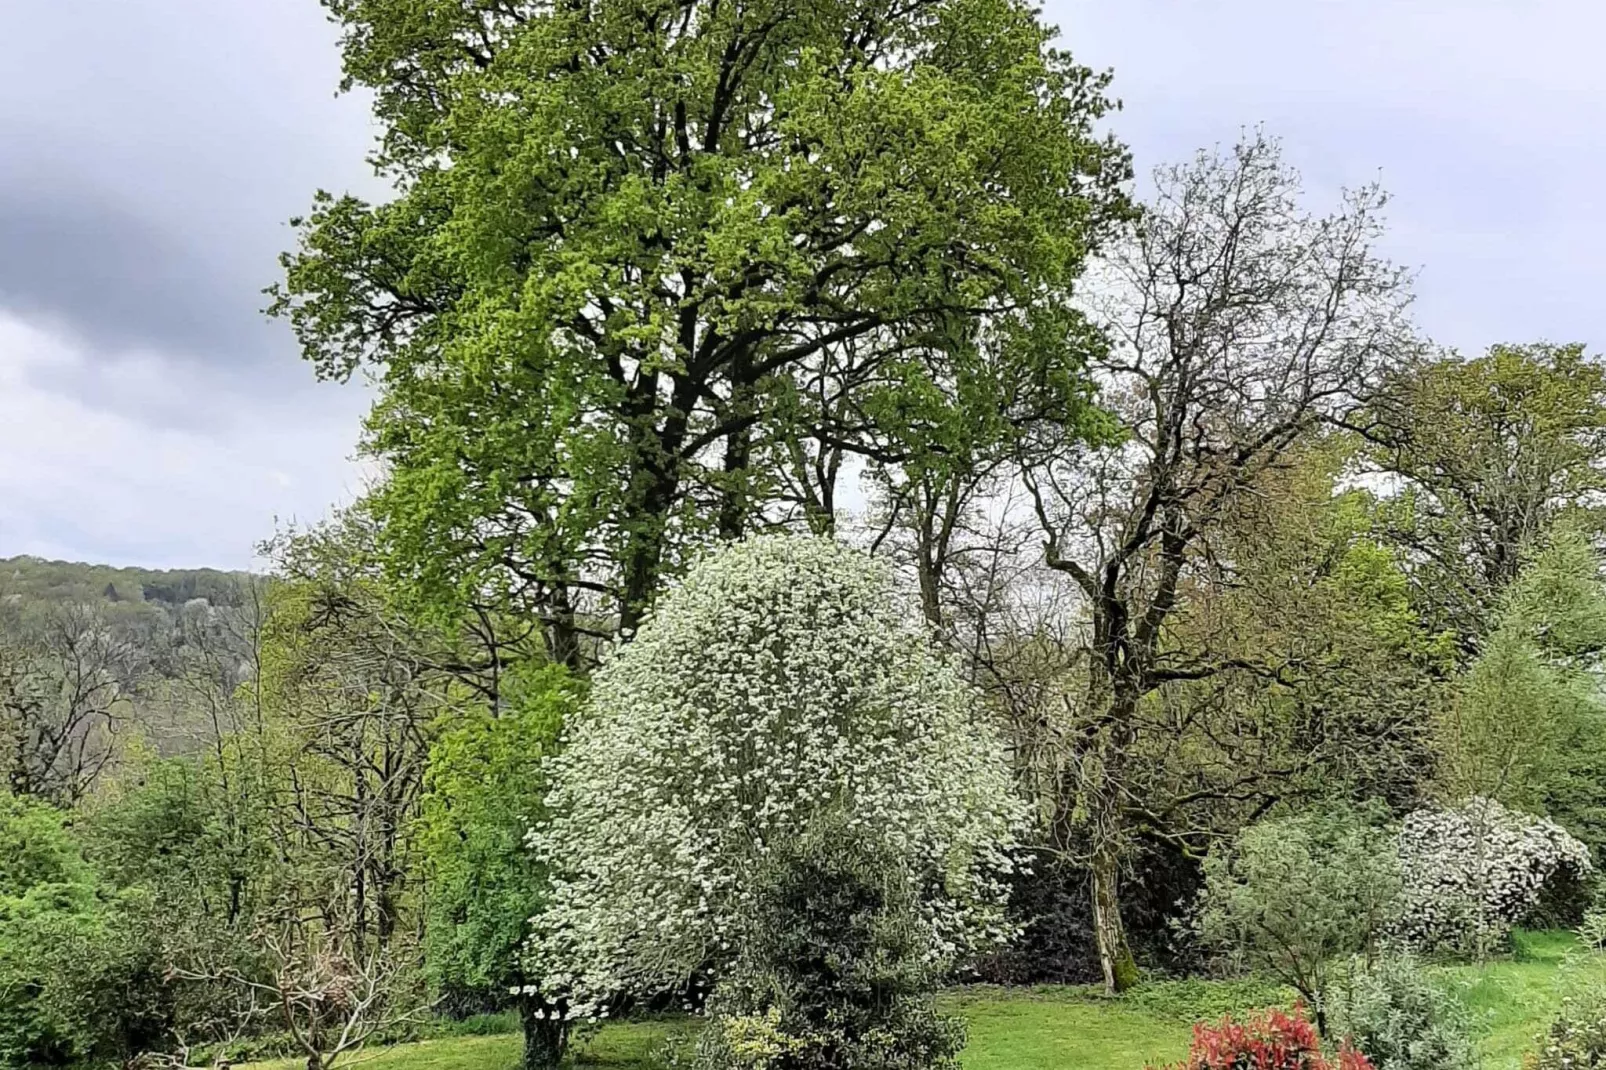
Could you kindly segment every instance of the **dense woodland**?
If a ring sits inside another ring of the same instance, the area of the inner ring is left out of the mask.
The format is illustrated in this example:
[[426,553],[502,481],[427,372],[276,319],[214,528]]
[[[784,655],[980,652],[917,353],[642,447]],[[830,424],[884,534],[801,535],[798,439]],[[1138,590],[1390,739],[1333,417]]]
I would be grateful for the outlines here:
[[1311,1019],[1267,1016],[1232,1043],[1300,1048],[1308,1061],[1253,1064],[1197,1050],[1189,1067],[1322,1066],[1321,1044],[1344,1070],[1468,1070],[1475,1058],[1416,961],[1498,956],[1518,924],[1576,927],[1606,945],[1592,877],[1606,850],[1606,581],[1606,364],[1579,344],[1493,339],[1483,352],[1444,351],[1410,321],[1411,277],[1378,254],[1387,197],[1369,186],[1321,204],[1264,131],[1134,181],[1107,77],[1077,64],[1017,0],[821,3],[611,0],[567,7],[497,0],[324,0],[342,35],[347,84],[373,92],[389,202],[317,194],[270,298],[319,376],[375,382],[363,447],[385,474],[369,496],[317,526],[267,536],[264,573],[156,572],[16,559],[0,564],[0,1064],[183,1065],[288,1053],[316,1070],[480,1014],[517,1016],[531,1069],[558,1062],[573,1034],[606,1017],[693,1010],[709,1021],[689,1057],[708,1070],[952,1067],[964,1040],[931,1001],[951,981],[1095,983],[1115,997],[1145,977],[1268,975],[1297,990]]

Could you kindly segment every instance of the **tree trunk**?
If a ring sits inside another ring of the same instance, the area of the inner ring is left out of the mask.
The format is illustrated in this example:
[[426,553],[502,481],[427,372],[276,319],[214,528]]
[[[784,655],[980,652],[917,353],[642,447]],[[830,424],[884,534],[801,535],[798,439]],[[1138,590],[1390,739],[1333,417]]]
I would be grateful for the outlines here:
[[651,482],[641,505],[626,522],[630,533],[623,560],[623,587],[620,608],[620,631],[632,637],[644,618],[658,584],[667,525],[665,517],[679,483],[673,475],[660,473],[646,477]]
[[553,590],[545,617],[546,623],[544,634],[547,652],[552,662],[572,670],[580,669],[580,646],[573,604],[567,584],[554,584]]
[[940,579],[933,566],[928,563],[925,555],[921,554],[917,566],[922,612],[927,622],[935,629],[940,629],[943,624],[941,602]]
[[522,1070],[550,1070],[558,1065],[564,1054],[568,1037],[568,1023],[559,1017],[541,1017],[539,1012],[543,1009],[537,1000],[524,999],[519,1002],[523,1031]]
[[[638,629],[658,587],[668,530],[668,516],[680,490],[680,452],[684,444],[688,416],[697,402],[697,386],[689,379],[677,379],[670,403],[664,411],[662,428],[636,437],[630,482],[631,505],[623,521],[627,537],[622,563],[622,590],[619,613],[620,632],[629,637]],[[643,382],[653,384],[648,399],[656,396],[655,378]]]
[[[723,473],[726,481],[721,491],[721,500],[718,518],[718,530],[721,538],[732,541],[744,535],[750,505],[748,481],[752,444],[752,427],[744,422],[730,432],[726,440],[723,462]],[[739,422],[751,418],[754,405],[750,375],[748,355],[744,350],[733,359],[731,371],[732,380],[730,418]]]
[[1137,969],[1127,941],[1119,904],[1119,858],[1112,844],[1099,844],[1092,859],[1092,901],[1094,929],[1106,993],[1116,995],[1128,990],[1137,980]]

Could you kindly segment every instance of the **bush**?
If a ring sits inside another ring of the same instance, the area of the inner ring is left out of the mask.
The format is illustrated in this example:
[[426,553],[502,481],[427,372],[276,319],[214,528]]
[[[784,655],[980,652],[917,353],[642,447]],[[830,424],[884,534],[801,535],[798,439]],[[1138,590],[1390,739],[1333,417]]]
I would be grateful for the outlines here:
[[741,952],[709,1002],[711,1020],[698,1044],[698,1064],[706,1070],[825,1070],[846,1066],[860,1070],[917,1070],[956,1066],[964,1032],[958,1020],[937,1014],[934,997],[941,973],[930,957],[920,917],[921,905],[897,852],[872,833],[839,818],[826,818],[807,835],[779,851],[756,882],[755,893],[740,925]]
[[1347,1045],[1341,1047],[1335,1064],[1322,1055],[1317,1030],[1303,1017],[1302,1008],[1297,1007],[1292,1015],[1277,1008],[1259,1012],[1240,1025],[1228,1016],[1213,1026],[1195,1025],[1189,1057],[1169,1070],[1373,1070],[1372,1062]]
[[1579,1070],[1606,1065],[1606,1001],[1598,999],[1569,1002],[1557,1018],[1539,1039],[1537,1050],[1526,1055],[1523,1061],[1524,1070]]
[[1405,819],[1397,842],[1403,882],[1395,933],[1415,949],[1482,956],[1508,944],[1511,929],[1536,907],[1547,884],[1560,877],[1582,878],[1593,869],[1587,847],[1552,821],[1510,810],[1491,799],[1473,798],[1457,809],[1415,812]]
[[1378,1070],[1475,1070],[1480,1065],[1467,1016],[1460,1003],[1425,976],[1418,963],[1408,955],[1389,955],[1367,963],[1354,963],[1346,983],[1335,987],[1331,1011],[1337,1034],[1343,1036],[1374,1063]]
[[1264,971],[1294,988],[1312,1005],[1323,1034],[1327,1033],[1326,1004],[1331,961],[1369,948],[1386,925],[1399,882],[1388,831],[1367,822],[1368,815],[1339,806],[1260,822],[1246,829],[1229,848],[1213,850],[1205,862],[1205,886],[1196,909],[1195,926],[1202,942],[1257,970]]
[[558,666],[524,666],[503,685],[508,707],[497,716],[482,708],[459,713],[431,747],[417,834],[429,886],[424,945],[426,972],[444,1012],[462,1016],[500,1010],[516,1004],[526,1031],[525,1066],[542,1066],[558,1059],[566,1041],[561,1021],[543,1016],[538,1000],[513,996],[532,980],[521,970],[520,951],[529,933],[529,919],[543,908],[548,875],[526,842],[531,828],[545,819],[545,760],[555,752],[563,721],[576,702],[580,685]]
[[1591,950],[1598,952],[1606,951],[1606,880],[1597,884],[1593,892],[1592,900],[1583,912],[1580,921],[1575,930],[1582,944]]
[[548,908],[536,919],[532,948],[543,969],[542,991],[566,1000],[570,1017],[600,1015],[613,997],[678,991],[702,970],[715,976],[737,956],[746,904],[767,861],[824,814],[835,814],[851,831],[884,830],[900,864],[890,870],[919,888],[924,953],[946,965],[1007,935],[1003,908],[1016,831],[1025,820],[1000,743],[988,728],[977,696],[935,646],[887,566],[828,539],[771,536],[737,542],[693,568],[682,585],[663,597],[638,635],[596,673],[589,700],[572,720],[565,750],[552,761],[551,822],[538,836],[541,857],[555,870]]
[[51,807],[0,795],[0,1066],[37,1067],[89,1061],[122,1062],[165,1041],[172,1015],[171,995],[164,982],[155,933],[139,924],[141,904],[133,896],[108,893],[85,860],[62,815]]

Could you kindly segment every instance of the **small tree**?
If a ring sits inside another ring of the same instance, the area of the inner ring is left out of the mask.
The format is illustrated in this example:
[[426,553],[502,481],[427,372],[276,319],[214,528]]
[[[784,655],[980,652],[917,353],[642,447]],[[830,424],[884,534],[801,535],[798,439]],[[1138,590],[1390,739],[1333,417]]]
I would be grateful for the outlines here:
[[846,835],[877,834],[919,906],[918,946],[937,966],[1003,935],[1004,874],[1023,808],[1015,797],[1001,747],[975,711],[975,697],[927,638],[924,626],[884,565],[828,539],[776,536],[742,541],[701,562],[656,610],[637,638],[599,671],[564,752],[553,762],[552,821],[538,842],[557,873],[548,909],[537,919],[534,949],[544,970],[541,991],[564,999],[570,1017],[603,1013],[611,995],[679,991],[704,970],[721,977],[737,958],[762,876],[822,814],[835,815]]
[[1332,960],[1371,949],[1386,923],[1400,884],[1391,834],[1342,806],[1259,822],[1247,828],[1230,848],[1212,851],[1205,863],[1205,883],[1196,914],[1196,929],[1203,942],[1291,985],[1311,1004],[1321,1033],[1327,1034],[1326,1008]]
[[357,946],[348,919],[337,917],[342,904],[330,902],[311,908],[288,908],[265,920],[248,938],[255,958],[262,962],[262,969],[247,972],[231,962],[184,964],[169,970],[170,978],[234,990],[242,1018],[274,1023],[291,1039],[309,1070],[333,1070],[356,1060],[371,1037],[419,1018],[429,1008],[417,986],[418,972],[414,955],[400,940],[384,945]]
[[711,999],[712,1019],[698,1047],[699,1064],[709,1070],[824,1070],[835,1067],[875,1068],[954,1067],[965,1036],[960,1021],[938,1014],[933,997],[940,970],[928,956],[918,897],[903,860],[880,833],[828,813],[802,836],[780,848],[762,870],[740,924],[740,953]]
[[1602,558],[1581,525],[1568,521],[1556,525],[1528,548],[1528,559],[1499,599],[1497,625],[1480,639],[1478,656],[1459,680],[1438,722],[1439,780],[1443,797],[1458,799],[1481,795],[1508,806],[1551,816],[1592,846],[1606,845],[1606,746],[1606,709],[1599,700],[1598,671],[1602,652],[1606,650],[1606,584],[1601,575]]
[[[529,931],[528,919],[543,907],[548,877],[525,841],[531,827],[545,818],[544,760],[554,752],[566,712],[572,708],[577,688],[562,668],[544,667],[506,685],[510,708],[497,716],[487,709],[465,715],[434,743],[430,756],[419,832],[430,887],[425,942],[427,972],[443,998],[500,1006],[531,981],[522,968],[520,951]],[[526,994],[516,998],[525,1033],[524,1063],[528,1067],[552,1065],[562,1053],[566,1023],[547,1014],[538,999]]]

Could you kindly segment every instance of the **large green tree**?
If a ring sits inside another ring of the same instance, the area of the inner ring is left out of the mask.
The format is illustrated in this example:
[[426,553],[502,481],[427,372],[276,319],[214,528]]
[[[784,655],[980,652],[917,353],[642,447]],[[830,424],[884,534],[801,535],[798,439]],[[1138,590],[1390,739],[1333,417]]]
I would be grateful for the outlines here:
[[1050,45],[1052,31],[1020,0],[628,0],[541,4],[526,0],[323,0],[343,31],[346,85],[371,89],[383,133],[375,163],[399,193],[382,206],[320,193],[273,299],[322,375],[341,379],[367,365],[381,383],[366,444],[390,469],[376,500],[394,573],[431,608],[515,607],[543,618],[554,656],[572,662],[586,631],[633,630],[659,582],[693,544],[799,512],[828,527],[845,458],[894,465],[987,448],[1035,413],[1074,423],[1085,409],[1084,357],[1097,343],[1072,303],[1072,283],[1108,223],[1127,214],[1125,152],[1093,129],[1109,108],[1104,80]]
[[1404,483],[1386,515],[1391,536],[1408,551],[1417,599],[1425,616],[1437,626],[1454,628],[1464,651],[1474,653],[1497,615],[1501,594],[1523,565],[1525,551],[1562,514],[1593,532],[1603,528],[1599,498],[1606,482],[1606,370],[1579,345],[1497,345],[1473,360],[1452,355],[1409,365],[1388,384],[1362,416],[1359,425],[1374,445],[1374,463]]

